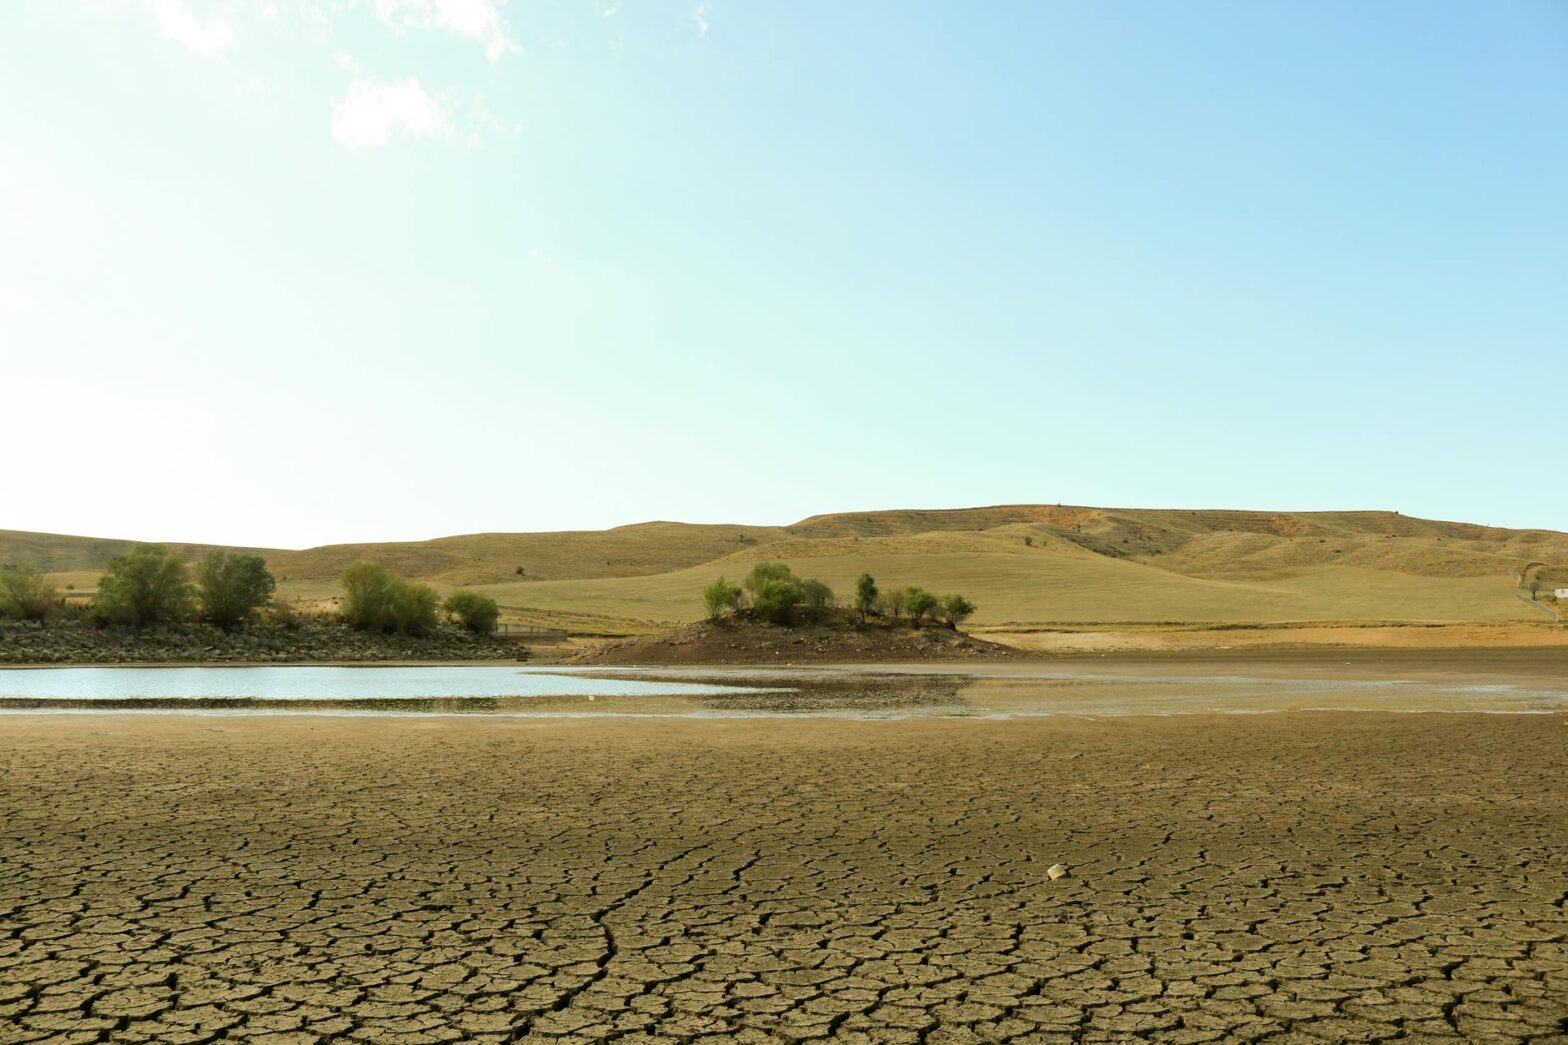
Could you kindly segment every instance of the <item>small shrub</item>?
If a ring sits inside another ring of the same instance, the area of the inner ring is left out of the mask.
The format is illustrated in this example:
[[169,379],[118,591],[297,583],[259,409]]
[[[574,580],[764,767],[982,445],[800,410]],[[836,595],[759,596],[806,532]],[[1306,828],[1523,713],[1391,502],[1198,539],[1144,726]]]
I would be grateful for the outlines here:
[[905,608],[913,624],[918,627],[926,617],[938,609],[938,601],[934,595],[917,586],[912,585],[905,588],[904,593],[904,602]]
[[460,590],[450,594],[443,603],[443,608],[452,615],[469,631],[480,634],[491,634],[496,631],[499,614],[498,606],[494,599],[476,592]]
[[963,596],[955,594],[948,596],[941,600],[939,609],[942,619],[949,627],[954,629],[975,612],[976,607]]
[[25,620],[44,620],[58,608],[60,601],[58,594],[39,572],[20,565],[0,572],[0,615]]
[[836,603],[835,595],[829,586],[820,580],[812,578],[800,582],[801,600],[805,607],[813,613],[819,615],[831,609]]
[[260,556],[214,550],[208,552],[197,565],[196,572],[200,587],[197,596],[203,618],[227,631],[250,620],[257,610],[266,605],[274,594],[276,583]]
[[273,623],[290,631],[296,630],[303,625],[307,616],[297,603],[291,600],[283,599],[274,599],[270,607],[270,617]]
[[111,560],[99,581],[96,613],[101,620],[140,626],[182,619],[190,614],[194,600],[186,566],[171,550],[161,545],[143,545]]
[[725,577],[721,576],[704,588],[702,596],[709,618],[716,620],[726,612],[738,608],[741,593],[741,589],[727,581]]
[[863,573],[856,581],[855,607],[863,624],[870,613],[874,612],[877,606],[880,594],[874,579],[869,573]]

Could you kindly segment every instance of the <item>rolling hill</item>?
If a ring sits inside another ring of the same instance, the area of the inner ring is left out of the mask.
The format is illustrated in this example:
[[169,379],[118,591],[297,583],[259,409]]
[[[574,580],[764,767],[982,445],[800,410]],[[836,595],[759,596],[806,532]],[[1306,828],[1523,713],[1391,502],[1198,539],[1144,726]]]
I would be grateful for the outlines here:
[[[974,623],[991,627],[1075,622],[1496,621],[1540,619],[1540,612],[1514,597],[1516,575],[1568,584],[1568,534],[1418,519],[1389,512],[1269,512],[1114,509],[1052,505],[1015,505],[953,510],[903,510],[814,516],[788,526],[705,525],[653,522],[598,531],[475,534],[415,542],[326,546],[304,550],[260,549],[287,595],[305,599],[331,598],[342,566],[362,557],[443,588],[474,587],[496,597],[511,619],[556,624],[583,631],[639,631],[700,616],[699,589],[719,573],[738,578],[760,560],[779,559],[846,592],[859,572],[872,572],[884,587],[909,583],[966,594],[980,606]],[[0,531],[0,563],[25,561],[83,589],[129,541]],[[181,552],[195,558],[206,546],[180,544]]]

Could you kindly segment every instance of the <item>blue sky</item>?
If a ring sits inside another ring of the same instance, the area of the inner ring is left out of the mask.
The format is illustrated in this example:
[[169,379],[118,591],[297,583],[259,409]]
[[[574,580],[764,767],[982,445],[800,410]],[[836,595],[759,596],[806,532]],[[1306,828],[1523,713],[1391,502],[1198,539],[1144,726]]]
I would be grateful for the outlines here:
[[802,0],[15,0],[0,6],[0,375],[9,423],[3,528],[290,546],[478,531],[591,528],[652,519],[785,523],[815,512],[1022,502],[1289,509],[1389,508],[1417,515],[1568,529],[1563,434],[1568,368],[1568,5],[1540,2],[832,4]]

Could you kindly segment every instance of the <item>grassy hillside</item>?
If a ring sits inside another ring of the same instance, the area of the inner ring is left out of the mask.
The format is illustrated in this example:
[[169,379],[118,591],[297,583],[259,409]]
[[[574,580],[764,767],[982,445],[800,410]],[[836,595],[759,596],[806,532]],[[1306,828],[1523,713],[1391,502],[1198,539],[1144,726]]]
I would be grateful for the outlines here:
[[[871,571],[885,587],[908,583],[966,594],[980,605],[977,624],[1076,622],[1354,620],[1492,621],[1538,619],[1541,614],[1513,597],[1513,577],[1568,578],[1568,534],[1418,519],[1387,512],[1302,513],[1117,509],[1043,505],[1016,505],[956,510],[909,510],[815,516],[781,528],[651,522],[604,531],[466,535],[419,542],[328,546],[300,551],[261,550],[288,595],[310,599],[331,597],[341,567],[361,557],[445,588],[471,585],[495,596],[513,617],[586,631],[633,631],[698,617],[700,587],[721,572],[738,579],[757,561],[777,558],[847,594],[859,572]],[[0,564],[24,560],[82,588],[90,587],[97,570],[130,542],[0,531]],[[179,545],[193,559],[204,547]]]

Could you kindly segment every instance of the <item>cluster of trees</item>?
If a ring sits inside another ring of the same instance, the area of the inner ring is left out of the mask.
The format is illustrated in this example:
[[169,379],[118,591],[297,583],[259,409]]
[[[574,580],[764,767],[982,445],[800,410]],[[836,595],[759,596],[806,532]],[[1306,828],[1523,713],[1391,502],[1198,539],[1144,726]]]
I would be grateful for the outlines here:
[[[833,591],[819,579],[797,577],[787,564],[776,562],[759,562],[738,586],[721,576],[703,590],[703,601],[711,620],[749,606],[765,619],[778,624],[792,623],[799,611],[813,620],[837,605]],[[974,613],[975,605],[961,595],[937,596],[914,584],[883,594],[870,574],[863,574],[858,578],[852,607],[864,623],[870,617],[891,616],[894,620],[906,618],[917,628],[927,619],[939,620],[954,628]]]
[[433,587],[423,583],[408,581],[373,563],[358,561],[345,568],[340,578],[346,593],[339,611],[342,618],[354,628],[415,636],[426,635],[436,627],[438,606],[469,630],[478,633],[494,633],[500,610],[493,599],[475,592],[461,590],[454,592],[442,603]]
[[[260,556],[220,550],[209,551],[191,569],[176,553],[162,545],[140,545],[110,561],[100,579],[91,613],[98,621],[142,627],[165,622],[201,620],[228,630],[244,626],[273,601],[277,583]],[[340,613],[345,622],[358,629],[425,635],[436,627],[438,607],[446,610],[454,621],[477,633],[494,633],[500,613],[494,599],[469,591],[456,591],[441,603],[433,587],[407,581],[370,562],[355,562],[340,575],[346,592]],[[44,620],[65,606],[58,592],[36,571],[18,565],[0,572],[0,615],[19,619]],[[280,620],[296,616],[290,607],[274,607]]]

